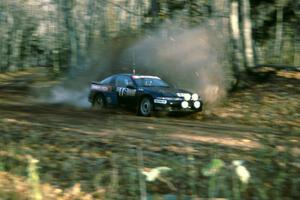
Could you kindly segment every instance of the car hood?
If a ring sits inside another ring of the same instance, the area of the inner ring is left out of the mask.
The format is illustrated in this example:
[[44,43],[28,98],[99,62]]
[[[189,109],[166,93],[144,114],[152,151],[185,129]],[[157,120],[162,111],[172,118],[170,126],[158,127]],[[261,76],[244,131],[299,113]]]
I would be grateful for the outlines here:
[[192,93],[186,90],[180,89],[169,87],[143,87],[140,89],[143,89],[145,93],[146,92],[150,93],[155,94],[158,96],[167,97],[178,97],[176,93],[187,93],[191,94]]

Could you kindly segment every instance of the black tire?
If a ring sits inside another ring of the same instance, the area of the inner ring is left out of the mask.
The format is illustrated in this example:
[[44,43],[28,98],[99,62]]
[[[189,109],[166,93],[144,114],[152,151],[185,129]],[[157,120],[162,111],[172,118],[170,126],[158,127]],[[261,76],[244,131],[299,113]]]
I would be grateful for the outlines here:
[[103,96],[104,95],[98,94],[94,99],[93,103],[92,105],[93,109],[98,110],[103,110],[105,107],[105,100]]
[[139,104],[138,113],[143,116],[148,117],[152,115],[153,111],[153,102],[151,98],[147,97],[143,97],[140,102]]

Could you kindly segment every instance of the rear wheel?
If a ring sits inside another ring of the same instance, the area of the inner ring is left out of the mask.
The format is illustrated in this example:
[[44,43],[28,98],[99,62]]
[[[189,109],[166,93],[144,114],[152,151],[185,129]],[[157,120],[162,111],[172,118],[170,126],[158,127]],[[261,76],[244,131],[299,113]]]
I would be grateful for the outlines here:
[[153,111],[153,104],[152,99],[148,98],[150,97],[145,97],[140,101],[139,108],[139,114],[143,116],[151,116],[151,115]]
[[93,103],[93,109],[98,110],[102,110],[105,106],[105,101],[103,95],[97,95],[94,100]]

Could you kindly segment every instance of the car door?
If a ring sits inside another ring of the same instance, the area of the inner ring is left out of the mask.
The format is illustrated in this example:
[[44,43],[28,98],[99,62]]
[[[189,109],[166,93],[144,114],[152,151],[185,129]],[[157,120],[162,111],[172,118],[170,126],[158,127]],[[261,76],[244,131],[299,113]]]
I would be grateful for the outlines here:
[[118,100],[120,105],[131,106],[135,105],[136,88],[134,84],[134,83],[130,77],[130,76],[121,75],[117,77],[116,78],[115,83],[116,87],[116,91],[118,96]]

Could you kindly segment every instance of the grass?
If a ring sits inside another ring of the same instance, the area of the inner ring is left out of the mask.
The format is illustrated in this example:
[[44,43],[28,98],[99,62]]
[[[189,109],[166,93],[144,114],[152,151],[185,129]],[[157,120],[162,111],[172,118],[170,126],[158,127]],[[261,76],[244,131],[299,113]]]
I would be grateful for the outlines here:
[[[5,200],[6,195],[10,198],[21,199],[25,197],[22,191],[25,190],[28,198],[39,200],[41,195],[46,199],[126,199],[140,199],[140,184],[139,180],[141,165],[138,161],[138,150],[134,148],[129,148],[124,145],[117,147],[107,144],[92,145],[98,140],[90,136],[88,139],[69,138],[64,135],[48,135],[32,132],[26,134],[19,132],[14,133],[20,137],[13,137],[11,129],[6,132],[2,132],[1,137],[1,180],[7,181],[1,185],[0,193]],[[172,170],[163,177],[174,186],[176,191],[163,181],[159,180],[148,182],[142,177],[146,185],[146,191],[153,195],[162,194],[169,194],[203,197],[220,197],[230,199],[298,199],[300,190],[299,167],[293,164],[298,158],[293,155],[291,150],[280,152],[271,147],[257,150],[250,152],[222,151],[217,147],[216,152],[203,156],[193,156],[186,154],[179,154],[172,152],[155,153],[147,150],[143,150],[143,167],[153,168],[161,166],[169,166]],[[247,158],[245,165],[251,174],[250,182],[245,185],[240,182],[230,162],[236,157]],[[203,171],[215,156],[224,160],[224,166],[214,176],[204,176]],[[48,196],[48,190],[58,191],[52,196]]]

